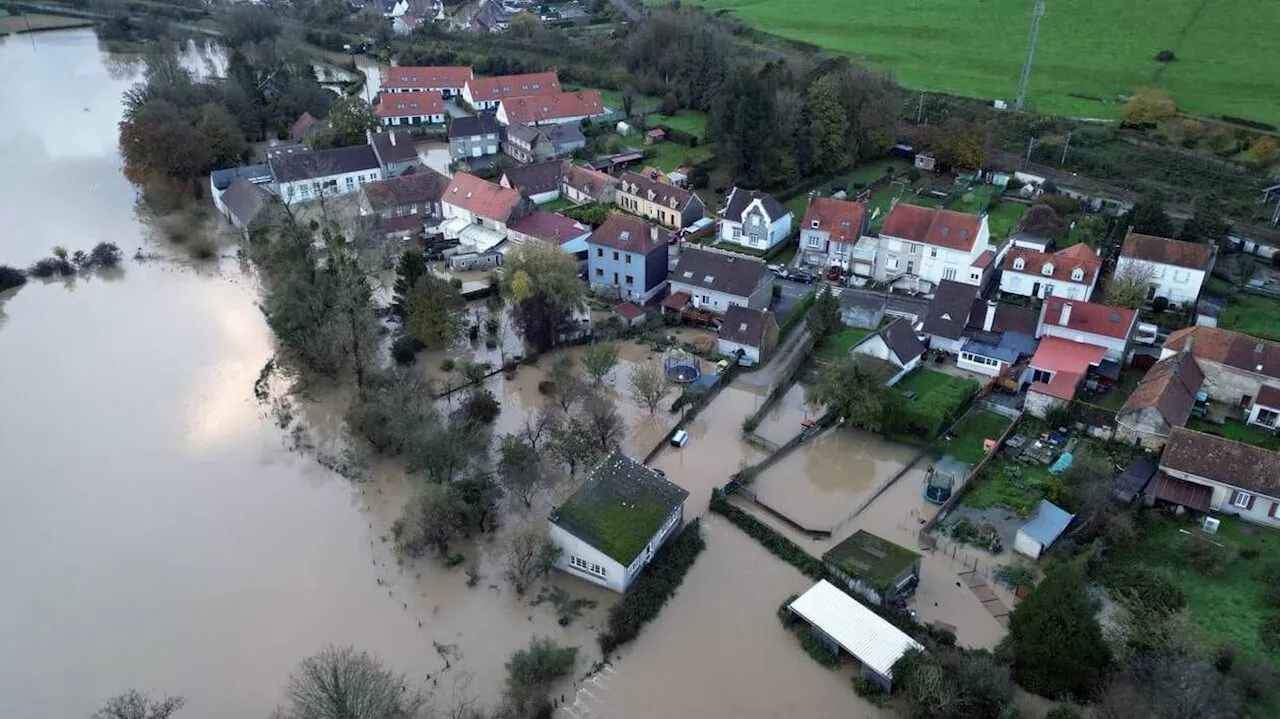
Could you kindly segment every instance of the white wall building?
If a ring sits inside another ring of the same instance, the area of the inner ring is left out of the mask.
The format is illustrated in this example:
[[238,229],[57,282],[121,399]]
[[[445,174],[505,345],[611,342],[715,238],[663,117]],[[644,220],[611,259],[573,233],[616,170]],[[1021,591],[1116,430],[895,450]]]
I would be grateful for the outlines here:
[[1090,301],[1098,279],[1101,262],[1096,253],[1083,242],[1053,253],[1048,253],[1014,247],[1006,252],[1001,264],[1000,292],[1044,299],[1050,296],[1074,300]]
[[973,215],[941,209],[931,209],[899,202],[890,212],[880,232],[880,246],[876,261],[875,280],[930,293],[944,279],[975,285],[981,284],[987,266],[980,258],[988,249],[990,234],[986,215]]
[[766,309],[771,302],[772,277],[763,261],[731,253],[685,247],[682,251],[676,266],[668,276],[670,287],[669,299],[684,293],[689,301],[696,309],[724,313],[732,306],[743,306],[759,310]]
[[736,244],[757,250],[770,250],[791,235],[793,214],[768,193],[734,187],[726,199],[726,205],[722,212],[719,233],[721,241]]
[[357,192],[366,183],[384,179],[381,166],[372,146],[363,145],[310,152],[277,155],[269,160],[275,179],[274,190],[286,204]]
[[1182,305],[1196,302],[1203,284],[1213,265],[1214,254],[1212,246],[1134,233],[1129,233],[1122,247],[1114,275],[1122,277],[1129,273],[1137,273],[1149,283],[1148,301],[1158,297],[1166,298],[1171,304]]
[[1122,365],[1126,362],[1138,316],[1133,310],[1088,302],[1076,302],[1051,298],[1043,303],[1036,337],[1052,336],[1078,343],[1105,348],[1105,359]]

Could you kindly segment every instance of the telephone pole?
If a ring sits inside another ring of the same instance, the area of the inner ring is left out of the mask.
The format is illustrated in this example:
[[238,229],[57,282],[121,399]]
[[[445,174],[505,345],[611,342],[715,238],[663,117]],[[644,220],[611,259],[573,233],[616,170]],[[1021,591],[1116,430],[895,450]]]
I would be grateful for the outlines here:
[[1018,93],[1015,105],[1015,109],[1022,111],[1024,104],[1037,42],[1038,31],[1040,20],[1045,10],[1045,0],[1037,0],[1033,13],[1030,36],[1027,52],[1021,74]]

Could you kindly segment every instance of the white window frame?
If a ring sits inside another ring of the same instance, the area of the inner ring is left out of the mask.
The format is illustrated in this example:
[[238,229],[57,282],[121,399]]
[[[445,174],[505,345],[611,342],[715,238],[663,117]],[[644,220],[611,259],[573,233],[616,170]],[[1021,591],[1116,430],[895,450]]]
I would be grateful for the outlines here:
[[948,267],[944,269],[943,276],[943,280],[955,280],[957,273],[955,268]]
[[1244,509],[1248,509],[1249,504],[1253,496],[1249,493],[1237,490],[1237,491],[1232,501],[1232,505],[1237,508]]
[[1023,270],[1025,266],[1025,260],[1020,257],[1014,259],[1013,266],[1013,270],[1018,271]]

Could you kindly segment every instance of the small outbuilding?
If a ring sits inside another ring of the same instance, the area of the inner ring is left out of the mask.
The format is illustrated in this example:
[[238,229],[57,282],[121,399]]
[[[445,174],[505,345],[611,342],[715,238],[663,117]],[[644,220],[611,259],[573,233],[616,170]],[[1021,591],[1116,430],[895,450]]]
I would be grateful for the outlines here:
[[790,612],[810,624],[813,636],[837,653],[842,651],[855,657],[861,664],[861,677],[877,682],[888,694],[892,687],[892,666],[910,650],[924,650],[922,645],[831,583],[822,580],[788,605]]
[[644,323],[646,316],[646,312],[642,307],[632,302],[625,302],[614,307],[613,311],[627,327],[634,327]]
[[849,589],[875,605],[890,604],[911,596],[918,586],[922,555],[864,530],[860,530],[823,554],[823,561],[834,575],[844,581]]
[[1075,516],[1046,500],[1042,500],[1035,516],[1018,530],[1014,544],[1014,550],[1035,560],[1056,541]]

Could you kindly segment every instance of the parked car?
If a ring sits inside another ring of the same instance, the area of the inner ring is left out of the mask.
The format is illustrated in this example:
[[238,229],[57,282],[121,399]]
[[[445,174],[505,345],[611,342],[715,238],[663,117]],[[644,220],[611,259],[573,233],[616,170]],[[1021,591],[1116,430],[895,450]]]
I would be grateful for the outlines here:
[[786,268],[781,265],[775,264],[768,264],[767,269],[776,276],[785,277],[786,272]]
[[795,272],[788,275],[787,279],[804,284],[811,284],[817,279],[814,275],[806,271],[802,271],[800,272]]
[[683,430],[677,430],[672,436],[670,440],[670,445],[676,447],[683,447],[689,441],[689,435],[687,431]]

